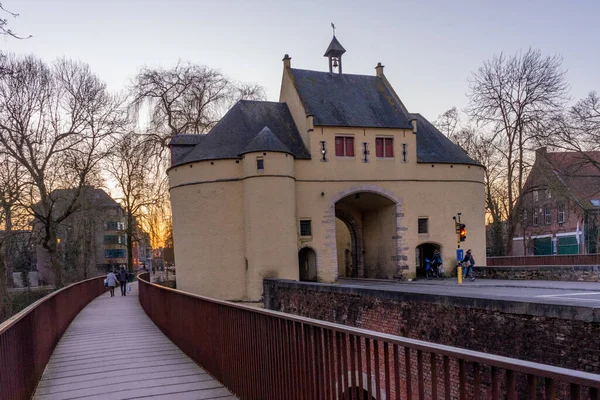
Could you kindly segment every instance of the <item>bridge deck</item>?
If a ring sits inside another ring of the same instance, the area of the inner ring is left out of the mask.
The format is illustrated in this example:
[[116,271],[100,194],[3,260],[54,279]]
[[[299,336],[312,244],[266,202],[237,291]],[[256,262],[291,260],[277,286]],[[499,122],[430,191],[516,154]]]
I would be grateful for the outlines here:
[[137,283],[133,283],[131,296],[121,297],[118,287],[113,298],[107,293],[90,303],[73,321],[58,344],[35,391],[34,399],[101,399],[105,400],[150,398],[155,399],[237,399],[230,392],[198,366],[169,340],[150,320],[140,306],[137,293]]

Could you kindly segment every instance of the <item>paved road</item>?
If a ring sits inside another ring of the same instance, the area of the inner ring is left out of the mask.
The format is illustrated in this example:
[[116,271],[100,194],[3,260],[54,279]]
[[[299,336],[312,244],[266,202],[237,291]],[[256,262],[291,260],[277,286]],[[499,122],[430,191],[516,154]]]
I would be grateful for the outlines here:
[[350,280],[340,279],[339,283],[346,286],[365,287],[375,289],[396,291],[412,293],[427,293],[466,297],[521,301],[535,303],[571,305],[596,308],[600,308],[600,283],[590,282],[531,281],[479,279],[474,282],[468,282],[458,285],[455,277],[442,280],[419,280],[411,282],[391,282],[368,280]]
[[146,315],[140,306],[137,294],[137,283],[133,283],[131,296],[123,297],[118,292],[113,299],[107,293],[92,302],[76,317],[59,342],[40,381],[33,399],[39,400],[78,399],[94,400],[141,399],[220,399],[225,400],[236,399],[230,392],[192,361],[167,338],[161,332]]

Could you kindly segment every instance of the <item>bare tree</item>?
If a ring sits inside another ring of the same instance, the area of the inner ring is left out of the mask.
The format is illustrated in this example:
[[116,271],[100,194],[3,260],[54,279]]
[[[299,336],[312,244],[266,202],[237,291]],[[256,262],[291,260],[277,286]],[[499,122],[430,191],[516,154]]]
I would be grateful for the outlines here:
[[264,99],[264,90],[260,86],[240,83],[233,81],[218,71],[205,66],[179,62],[172,68],[168,69],[143,67],[131,83],[132,106],[137,115],[146,105],[150,112],[150,119],[148,129],[148,135],[156,142],[165,148],[172,136],[180,133],[197,134],[206,133],[221,117],[228,108],[236,101],[242,99]]
[[158,171],[153,162],[154,160],[152,149],[153,144],[141,135],[131,132],[117,136],[113,144],[113,150],[106,161],[106,169],[116,183],[121,195],[119,200],[127,216],[126,230],[128,266],[131,271],[133,267],[133,243],[141,238],[137,237],[140,224],[148,212],[148,208],[161,201],[161,192],[157,191]]
[[456,143],[455,135],[460,125],[460,118],[458,110],[456,107],[452,107],[439,116],[438,117],[434,124],[445,136],[452,141]]
[[519,200],[521,199],[525,176],[527,172],[528,142],[547,129],[555,114],[561,110],[568,98],[568,86],[565,79],[565,73],[562,69],[562,59],[558,56],[544,57],[539,50],[530,49],[509,57],[501,54],[484,63],[472,76],[470,80],[469,106],[466,111],[474,121],[491,131],[495,142],[497,138],[502,138],[498,147],[503,157],[506,170],[507,201],[509,209],[507,233],[507,250],[510,254],[516,224],[515,216],[520,214]]
[[[25,205],[35,219],[35,223],[41,234],[41,244],[49,255],[56,285],[64,284],[63,267],[57,251],[57,228],[60,223],[78,210],[82,188],[98,175],[99,164],[106,154],[106,140],[122,128],[125,121],[121,99],[109,93],[105,86],[86,64],[67,60],[60,60],[50,66],[32,55],[21,58],[10,56],[4,62],[6,69],[12,72],[0,77],[0,150],[20,164],[25,171],[32,203]],[[63,192],[57,189],[70,189]]]
[[[20,36],[14,32],[8,27],[8,22],[9,24],[8,18],[0,18],[0,35],[10,36],[17,39],[24,39],[32,37],[31,35],[24,37]],[[3,6],[2,2],[0,2],[0,11],[9,16],[13,18],[18,18],[19,14],[10,11]]]

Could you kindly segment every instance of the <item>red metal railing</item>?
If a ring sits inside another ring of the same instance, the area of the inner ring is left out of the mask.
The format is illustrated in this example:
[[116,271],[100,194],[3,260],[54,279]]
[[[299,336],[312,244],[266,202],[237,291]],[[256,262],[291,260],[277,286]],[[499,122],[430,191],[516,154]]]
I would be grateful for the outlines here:
[[589,265],[600,265],[600,254],[588,254],[584,255],[556,255],[534,256],[517,256],[495,257],[487,257],[486,262],[487,266],[566,266]]
[[139,276],[140,301],[143,309],[164,333],[188,355],[241,399],[353,399],[511,399],[522,398],[539,399],[598,399],[600,375],[586,373],[384,334],[203,297],[148,283],[147,273]]
[[30,399],[35,391],[38,382],[57,343],[75,316],[92,300],[104,292],[103,277],[98,277],[76,283],[54,292],[36,302],[0,325],[0,398],[12,400]]

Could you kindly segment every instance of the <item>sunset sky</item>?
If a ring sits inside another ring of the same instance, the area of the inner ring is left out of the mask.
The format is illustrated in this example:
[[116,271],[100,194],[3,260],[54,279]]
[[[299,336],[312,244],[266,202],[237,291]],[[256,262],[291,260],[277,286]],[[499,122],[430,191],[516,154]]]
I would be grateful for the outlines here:
[[283,54],[290,53],[293,67],[320,70],[327,70],[327,61],[322,56],[331,38],[331,22],[335,22],[338,38],[347,51],[344,57],[344,73],[373,74],[377,61],[386,65],[385,73],[411,112],[420,112],[431,120],[454,105],[460,108],[466,106],[467,78],[483,61],[501,52],[511,53],[530,47],[539,48],[546,54],[562,54],[574,98],[581,98],[592,90],[600,90],[598,39],[600,35],[600,2],[594,1],[387,1],[286,1],[110,0],[3,0],[4,7],[21,15],[17,20],[9,19],[9,26],[23,36],[32,35],[28,40],[3,39],[0,43],[4,50],[19,53],[33,53],[48,61],[64,56],[85,61],[115,90],[121,90],[142,65],[170,67],[180,59],[219,69],[232,78],[265,86],[269,100],[278,100]]

